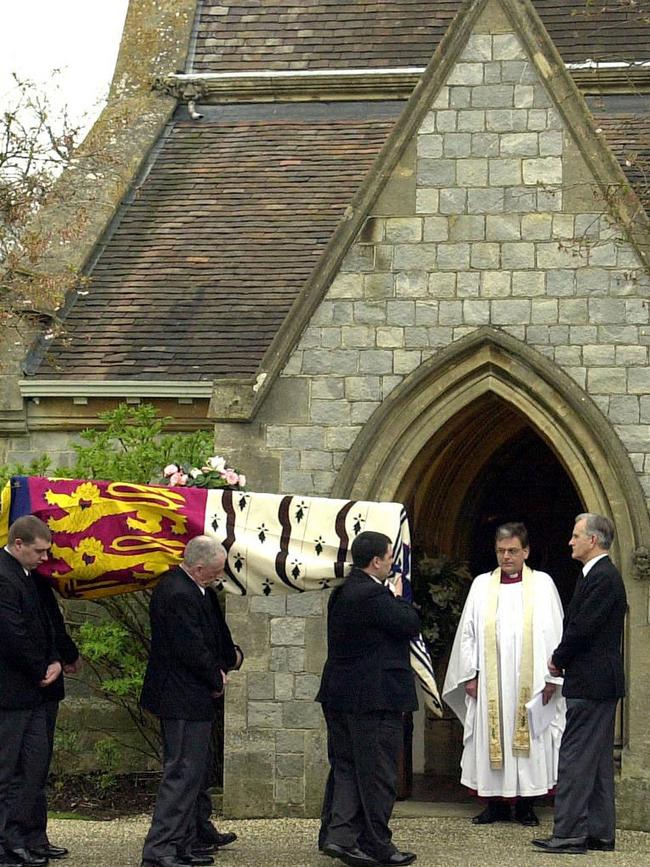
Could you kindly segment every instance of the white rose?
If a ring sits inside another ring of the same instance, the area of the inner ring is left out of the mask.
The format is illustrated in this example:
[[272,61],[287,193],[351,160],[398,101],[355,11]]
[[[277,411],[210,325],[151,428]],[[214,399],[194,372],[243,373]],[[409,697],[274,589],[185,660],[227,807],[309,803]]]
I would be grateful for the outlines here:
[[222,472],[226,466],[226,462],[224,458],[220,456],[213,456],[207,460],[207,465],[213,470],[218,472]]
[[190,470],[189,475],[194,479],[195,479],[202,474],[202,471],[198,468],[195,467]]
[[175,473],[180,471],[179,465],[175,464],[170,464],[165,467],[163,471],[164,477],[169,477]]

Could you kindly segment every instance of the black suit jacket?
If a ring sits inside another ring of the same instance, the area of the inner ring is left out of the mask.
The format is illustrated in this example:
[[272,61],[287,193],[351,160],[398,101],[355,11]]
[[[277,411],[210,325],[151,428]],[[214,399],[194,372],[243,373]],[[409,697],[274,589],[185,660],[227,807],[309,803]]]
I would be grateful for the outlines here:
[[43,690],[38,684],[45,676],[49,664],[59,659],[55,646],[53,628],[39,598],[33,578],[27,575],[18,561],[3,548],[0,552],[0,707],[8,709],[26,709],[38,706],[43,700]]
[[565,616],[561,643],[554,652],[552,658],[555,665],[564,671],[563,695],[567,698],[577,698],[597,700],[615,700],[625,695],[625,684],[621,645],[625,614],[627,609],[626,593],[620,574],[609,558],[605,557],[596,563],[585,577],[580,577]]
[[141,705],[159,717],[192,720],[212,720],[216,712],[216,700],[212,694],[223,690],[222,670],[226,672],[231,654],[225,646],[224,635],[208,590],[205,595],[181,567],[176,567],[163,576],[154,590],[150,601],[151,647],[141,695]]
[[[66,627],[65,622],[52,587],[45,578],[34,572],[31,577],[34,583],[42,605],[48,616],[54,632],[55,649],[62,664],[73,664],[79,657],[79,651],[74,641],[68,633]],[[42,690],[44,701],[61,701],[65,695],[65,680],[63,675],[52,684]]]
[[328,657],[324,669],[320,689],[316,700],[326,705],[328,710],[350,713],[361,713],[378,710],[407,711],[415,710],[418,706],[410,660],[409,641],[420,632],[419,616],[411,604],[394,596],[388,589],[375,581],[362,570],[353,568],[348,579],[331,593],[328,609]]

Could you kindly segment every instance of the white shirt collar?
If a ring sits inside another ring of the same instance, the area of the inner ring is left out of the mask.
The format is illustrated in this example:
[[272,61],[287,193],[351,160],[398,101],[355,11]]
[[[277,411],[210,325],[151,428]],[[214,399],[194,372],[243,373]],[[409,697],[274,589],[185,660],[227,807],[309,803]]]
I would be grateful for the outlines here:
[[[15,559],[17,560],[17,558],[13,555],[8,546],[5,546],[4,549],[7,553]],[[25,569],[25,567],[20,564],[26,576],[29,576],[30,574],[29,570]]]
[[204,597],[206,593],[206,589],[196,581],[183,564],[181,562],[180,567],[188,576],[198,588]]
[[588,573],[597,562],[604,558],[608,556],[608,552],[595,557],[590,560],[584,565],[582,570],[582,574],[586,577]]

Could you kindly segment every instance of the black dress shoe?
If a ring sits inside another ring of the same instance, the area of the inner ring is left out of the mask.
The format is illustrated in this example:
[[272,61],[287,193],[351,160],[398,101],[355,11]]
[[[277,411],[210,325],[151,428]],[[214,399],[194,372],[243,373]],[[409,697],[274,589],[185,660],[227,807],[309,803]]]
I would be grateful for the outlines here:
[[47,845],[32,847],[29,851],[34,854],[53,859],[60,859],[65,858],[69,853],[68,848],[55,846],[48,843]]
[[381,860],[380,865],[386,865],[386,867],[403,867],[403,865],[408,865],[412,863],[416,860],[417,856],[416,854],[408,852],[401,852],[397,851],[390,858]]
[[141,867],[186,867],[186,865],[175,856],[165,856],[161,858],[153,860],[149,859],[143,859],[141,863]]
[[511,816],[510,805],[501,801],[489,801],[485,809],[479,814],[472,818],[472,823],[478,825],[487,824],[491,824],[498,821],[511,821]]
[[615,851],[615,839],[603,839],[592,837],[587,837],[586,844],[587,849],[599,851]]
[[520,810],[515,809],[515,820],[525,826],[529,826],[531,827],[539,825],[539,820],[532,807],[528,806],[526,809]]
[[197,856],[213,855],[218,851],[218,847],[213,843],[197,843],[192,845],[191,850],[191,854]]
[[552,836],[548,838],[532,840],[532,844],[537,847],[550,854],[586,854],[587,848],[585,839],[580,837],[566,838]]
[[211,846],[219,848],[229,845],[237,840],[237,834],[233,832],[227,832],[221,833],[216,831],[210,835],[202,836],[200,839],[196,840],[192,847],[193,850],[207,849],[207,847]]
[[327,843],[323,850],[324,854],[330,857],[339,859],[349,867],[375,867],[380,863],[357,847],[344,847],[331,843]]
[[12,859],[15,865],[21,865],[21,867],[44,867],[48,862],[47,856],[40,856],[33,853],[29,850],[25,848],[17,848],[15,849],[7,849],[8,860],[10,864]]

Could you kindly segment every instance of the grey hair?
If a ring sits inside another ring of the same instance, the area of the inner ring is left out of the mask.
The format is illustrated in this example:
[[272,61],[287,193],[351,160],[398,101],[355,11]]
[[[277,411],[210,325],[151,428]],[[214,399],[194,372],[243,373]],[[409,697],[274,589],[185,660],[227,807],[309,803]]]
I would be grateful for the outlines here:
[[580,520],[585,520],[585,529],[588,535],[592,535],[596,537],[599,547],[609,551],[615,535],[615,529],[613,523],[609,518],[593,513],[581,513],[575,517],[576,524]]
[[226,549],[214,536],[206,535],[200,535],[193,538],[188,542],[184,552],[183,560],[186,566],[191,567],[198,565],[206,565],[220,558],[227,559],[227,554]]

